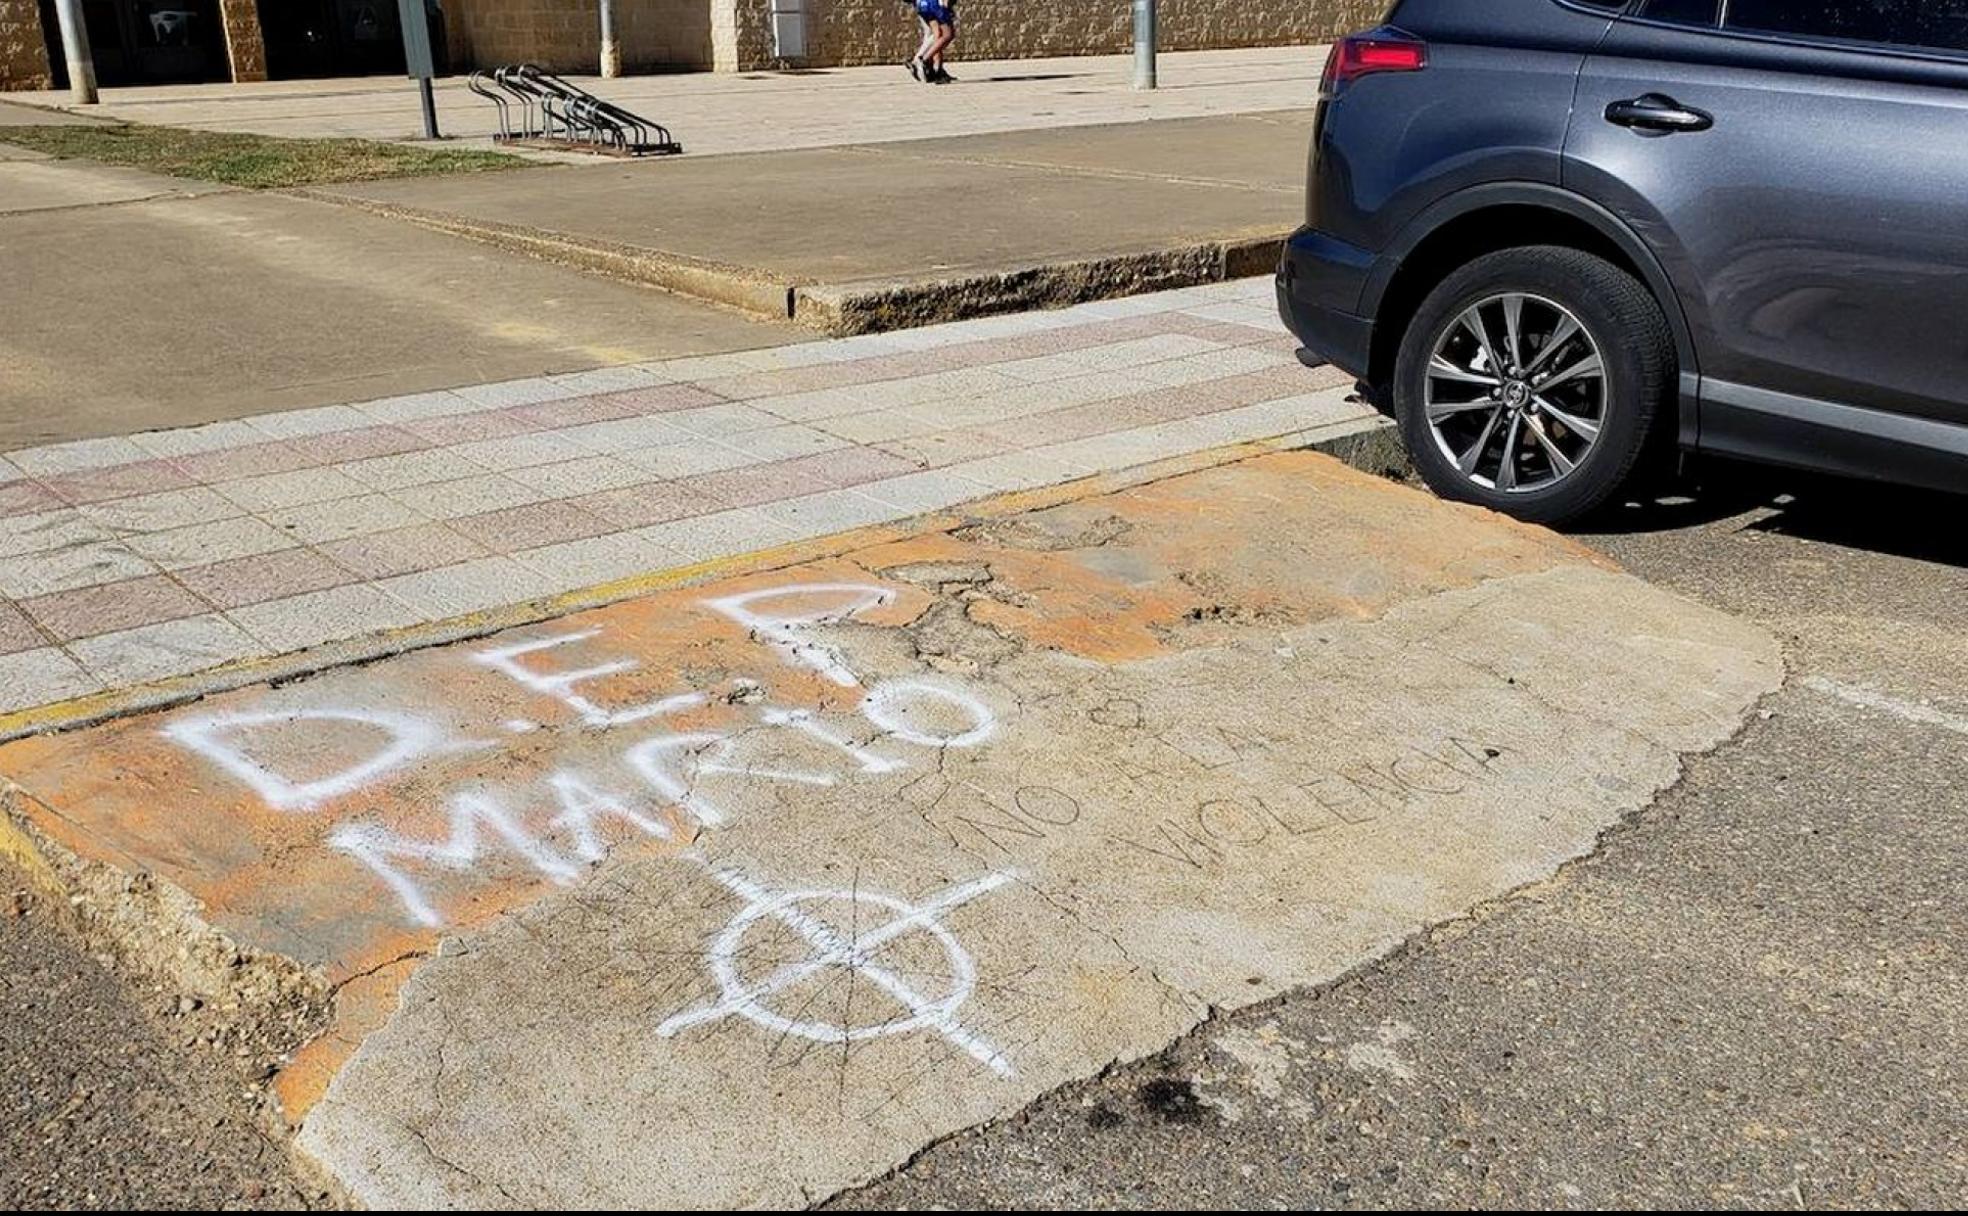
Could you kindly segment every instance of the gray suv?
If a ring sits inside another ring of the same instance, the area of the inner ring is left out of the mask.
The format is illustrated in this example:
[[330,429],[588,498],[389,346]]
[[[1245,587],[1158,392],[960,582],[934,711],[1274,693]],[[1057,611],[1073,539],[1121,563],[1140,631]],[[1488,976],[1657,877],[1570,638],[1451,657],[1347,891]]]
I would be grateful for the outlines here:
[[1347,370],[1396,416],[1416,467],[1437,492],[1545,523],[1572,519],[1610,498],[1657,448],[1691,450],[1954,490],[1968,489],[1968,0],[1399,0],[1380,28],[1339,41],[1330,52],[1314,127],[1305,225],[1288,243],[1276,282],[1281,312],[1307,353]]

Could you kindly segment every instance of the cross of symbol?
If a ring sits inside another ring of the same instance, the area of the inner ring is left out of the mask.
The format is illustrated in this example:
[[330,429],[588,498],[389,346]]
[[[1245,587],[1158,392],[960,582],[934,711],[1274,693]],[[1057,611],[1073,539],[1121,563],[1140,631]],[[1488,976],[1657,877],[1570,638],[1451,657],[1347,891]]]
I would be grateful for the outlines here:
[[[713,876],[745,904],[710,944],[707,961],[722,993],[712,1005],[671,1016],[656,1029],[659,1036],[670,1037],[693,1026],[737,1015],[775,1032],[830,1043],[845,1043],[924,1029],[936,1032],[1001,1077],[1013,1076],[1012,1066],[992,1044],[960,1023],[956,1013],[974,990],[976,975],[974,961],[940,920],[945,913],[1015,879],[1010,873],[996,873],[948,888],[919,905],[862,889],[772,892],[732,869],[713,871]],[[861,1027],[788,1017],[772,1008],[772,997],[818,977],[831,968],[843,968],[874,986],[907,1010],[907,1016]],[[934,998],[923,993],[876,958],[885,946],[911,932],[925,933],[942,947],[949,961],[949,990]],[[784,965],[757,983],[747,983],[738,971],[737,960],[746,932],[767,917],[791,929],[812,951],[807,957]],[[890,912],[894,918],[871,930],[848,936],[805,909],[814,905],[845,902],[855,909],[857,922],[862,908],[870,905]]]

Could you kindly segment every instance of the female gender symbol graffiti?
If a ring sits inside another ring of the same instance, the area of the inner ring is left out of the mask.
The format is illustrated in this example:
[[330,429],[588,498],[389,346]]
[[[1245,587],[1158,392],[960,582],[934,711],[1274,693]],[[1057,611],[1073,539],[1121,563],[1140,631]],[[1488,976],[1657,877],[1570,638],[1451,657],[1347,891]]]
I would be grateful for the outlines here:
[[[823,890],[771,892],[735,871],[721,870],[712,875],[746,904],[710,944],[707,961],[723,995],[713,1005],[672,1016],[656,1032],[666,1038],[695,1025],[738,1015],[772,1031],[829,1043],[845,1043],[925,1029],[935,1031],[1003,1078],[1014,1071],[998,1050],[958,1021],[956,1013],[975,988],[975,966],[970,956],[939,919],[943,914],[1014,879],[1011,874],[997,873],[950,888],[919,905],[868,891]],[[843,968],[874,985],[907,1010],[907,1016],[862,1027],[788,1017],[774,1009],[771,999],[832,969]],[[949,961],[949,988],[939,998],[928,997],[875,959],[884,946],[910,932],[926,933],[942,947]],[[748,984],[739,973],[736,960],[747,932],[766,917],[777,921],[795,932],[813,952],[808,957],[782,967],[758,983]],[[846,902],[859,912],[868,905],[888,911],[894,918],[874,929],[846,938],[830,924],[804,910],[811,905]]]

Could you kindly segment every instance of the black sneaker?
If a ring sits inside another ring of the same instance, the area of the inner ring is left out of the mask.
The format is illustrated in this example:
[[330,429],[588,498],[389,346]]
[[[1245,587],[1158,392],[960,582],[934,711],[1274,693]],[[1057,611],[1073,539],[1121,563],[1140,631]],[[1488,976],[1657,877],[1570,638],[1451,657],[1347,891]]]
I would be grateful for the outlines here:
[[946,69],[938,67],[933,69],[928,77],[929,83],[940,84],[956,83],[956,79]]
[[925,66],[919,59],[912,59],[904,65],[912,77],[919,82],[928,82],[929,78],[925,73]]

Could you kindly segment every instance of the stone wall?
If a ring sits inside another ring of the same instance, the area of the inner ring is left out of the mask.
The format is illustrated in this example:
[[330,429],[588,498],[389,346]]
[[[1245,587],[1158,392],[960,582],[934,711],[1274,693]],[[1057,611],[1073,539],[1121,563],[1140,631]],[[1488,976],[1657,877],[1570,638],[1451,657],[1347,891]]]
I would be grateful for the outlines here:
[[44,89],[52,86],[52,78],[37,0],[0,0],[0,89]]
[[[591,74],[599,69],[599,20],[597,0],[446,0],[447,33],[454,67],[464,70],[530,61],[557,72]],[[615,0],[615,22],[626,71],[701,69],[712,67],[712,12],[717,0]]]
[[[1132,46],[1133,22],[1131,0],[956,0],[959,37],[953,56],[970,60],[1126,52]],[[1169,51],[1322,43],[1339,33],[1376,24],[1389,6],[1387,0],[1159,0],[1159,45]],[[903,61],[913,52],[921,33],[907,0],[807,0],[808,65],[844,65]],[[772,64],[770,0],[713,0],[736,10],[730,23],[735,39],[731,66],[746,69]]]
[[[703,68],[732,71],[774,66],[770,17],[773,0],[616,0],[616,19],[627,71]],[[482,67],[528,60],[566,72],[594,72],[599,54],[596,0],[448,0],[454,64]],[[1129,0],[957,0],[959,23],[958,58],[981,59],[1125,52],[1132,44],[1132,8]],[[1320,43],[1345,30],[1373,25],[1387,9],[1387,0],[1159,0],[1162,47],[1177,50]],[[814,67],[903,61],[916,47],[920,30],[907,0],[807,0],[808,55],[798,62]]]
[[[739,71],[773,66],[769,0],[614,0],[626,71],[696,70]],[[454,71],[530,61],[559,72],[588,74],[599,70],[598,0],[445,0],[448,48]],[[959,20],[958,60],[1124,52],[1132,43],[1130,0],[957,0]],[[1169,50],[1317,43],[1347,29],[1372,25],[1386,8],[1386,0],[1160,0],[1161,42]],[[807,0],[808,55],[798,63],[815,67],[903,61],[916,47],[920,31],[907,0]],[[0,0],[0,89],[49,87],[50,77],[37,0]],[[233,80],[265,80],[266,62],[257,4],[281,0],[220,0]]]

